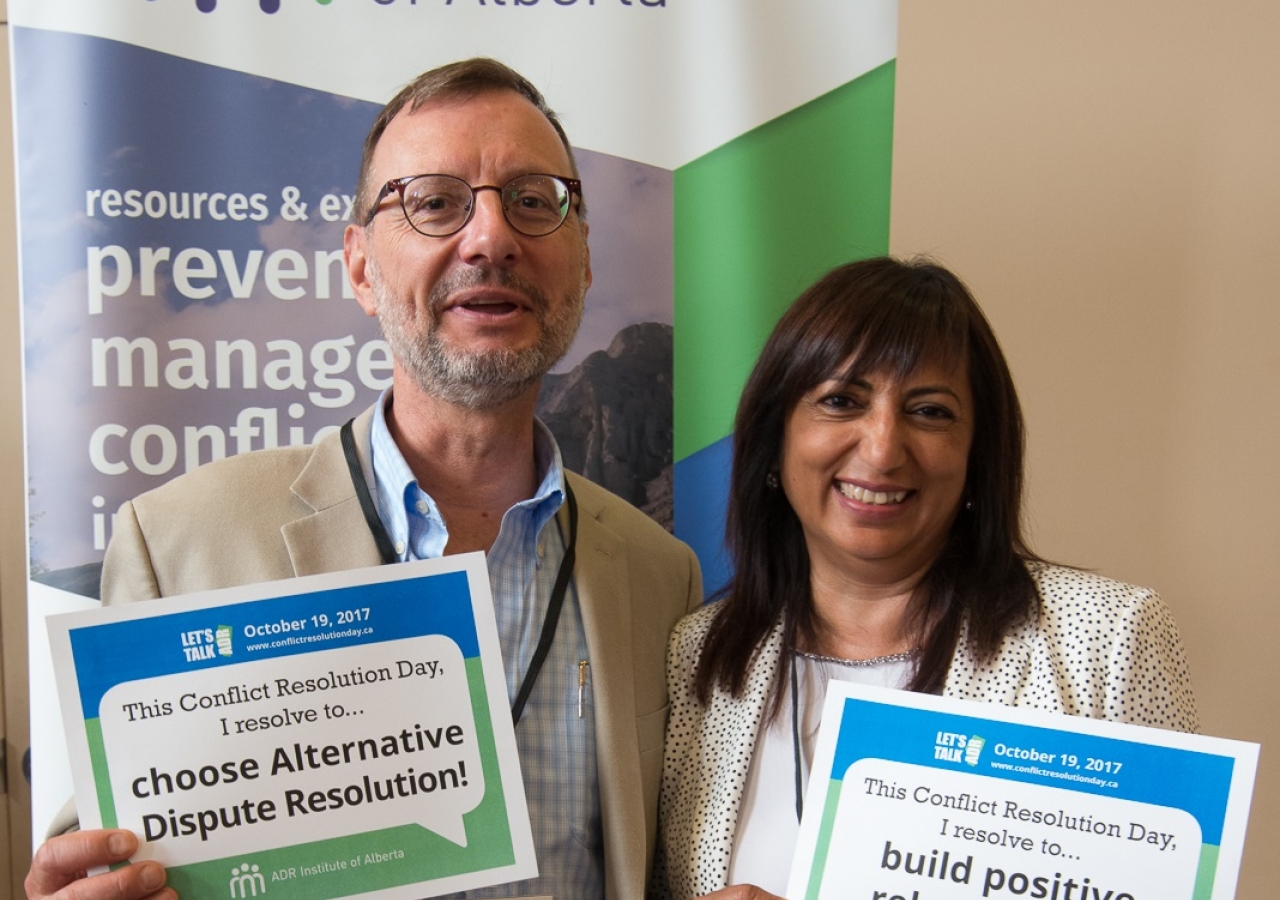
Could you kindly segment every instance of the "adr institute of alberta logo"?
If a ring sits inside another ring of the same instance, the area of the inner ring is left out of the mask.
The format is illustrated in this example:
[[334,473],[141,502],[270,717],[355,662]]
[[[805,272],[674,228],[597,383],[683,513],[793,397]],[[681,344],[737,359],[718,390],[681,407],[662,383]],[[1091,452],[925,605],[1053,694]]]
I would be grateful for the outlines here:
[[[258,0],[258,4],[262,12],[269,14],[273,14],[279,11],[281,4],[281,0]],[[210,13],[215,11],[218,5],[218,0],[195,0],[195,5],[200,12],[206,13]],[[320,5],[329,5],[333,0],[313,0]],[[148,0],[148,2],[155,2],[155,0]]]

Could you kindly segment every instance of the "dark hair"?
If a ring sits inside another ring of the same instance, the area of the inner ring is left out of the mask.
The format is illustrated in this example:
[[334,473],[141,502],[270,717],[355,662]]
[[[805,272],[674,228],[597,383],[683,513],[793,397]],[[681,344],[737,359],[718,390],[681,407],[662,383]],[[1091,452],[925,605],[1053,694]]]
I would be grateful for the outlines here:
[[[469,99],[484,93],[498,91],[513,91],[529,101],[545,116],[558,135],[569,157],[571,171],[567,174],[577,178],[576,160],[565,130],[539,90],[523,76],[506,65],[491,58],[478,57],[446,64],[423,73],[408,84],[381,109],[365,139],[358,179],[352,221],[361,224],[368,216],[367,206],[381,186],[367,183],[375,149],[389,123],[407,106],[411,113],[432,99],[442,98]],[[585,206],[580,197],[579,216],[585,216]]]
[[[782,615],[785,673],[798,637],[814,637],[808,554],[799,521],[782,490],[765,486],[780,460],[786,422],[803,395],[828,378],[851,380],[869,372],[888,371],[903,378],[925,362],[966,366],[974,402],[974,429],[964,493],[970,507],[957,514],[944,548],[916,588],[921,622],[930,624],[910,689],[927,692],[941,689],[967,616],[969,639],[980,658],[990,658],[1009,626],[1037,610],[1037,593],[1024,562],[1038,558],[1026,547],[1021,528],[1024,434],[1023,418],[1010,373],[989,323],[960,279],[937,263],[877,258],[838,266],[814,284],[793,303],[773,330],[746,384],[737,412],[726,534],[734,569],[703,646],[694,684],[703,703],[718,686],[740,697],[754,653]],[[786,680],[775,683],[772,710],[778,710]]]

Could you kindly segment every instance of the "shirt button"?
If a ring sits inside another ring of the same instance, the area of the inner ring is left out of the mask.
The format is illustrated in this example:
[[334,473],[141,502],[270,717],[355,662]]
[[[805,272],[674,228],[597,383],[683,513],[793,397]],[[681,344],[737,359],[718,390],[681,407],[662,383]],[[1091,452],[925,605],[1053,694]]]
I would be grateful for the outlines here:
[[425,500],[419,499],[416,504],[416,509],[419,514],[425,516],[430,512],[430,504]]
[[405,543],[402,541],[397,541],[395,545],[395,551],[398,556],[404,554],[406,547]]

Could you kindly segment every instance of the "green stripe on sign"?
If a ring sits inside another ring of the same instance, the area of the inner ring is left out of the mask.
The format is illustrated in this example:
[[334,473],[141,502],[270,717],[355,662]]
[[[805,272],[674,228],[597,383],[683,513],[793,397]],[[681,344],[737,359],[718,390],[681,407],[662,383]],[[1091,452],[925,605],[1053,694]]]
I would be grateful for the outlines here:
[[679,461],[729,434],[739,395],[761,346],[783,309],[814,279],[840,262],[888,253],[895,63],[890,62],[748,133],[675,171],[674,458]]

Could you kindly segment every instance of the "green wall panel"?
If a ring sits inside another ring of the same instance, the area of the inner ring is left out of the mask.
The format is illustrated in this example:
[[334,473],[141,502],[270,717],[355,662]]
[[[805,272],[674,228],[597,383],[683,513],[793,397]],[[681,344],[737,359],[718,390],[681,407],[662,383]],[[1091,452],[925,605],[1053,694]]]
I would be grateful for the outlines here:
[[887,253],[888,246],[895,63],[890,62],[744,135],[675,171],[674,457],[678,461],[728,435],[739,394],[759,350],[777,318],[795,296],[822,273],[841,262]]

